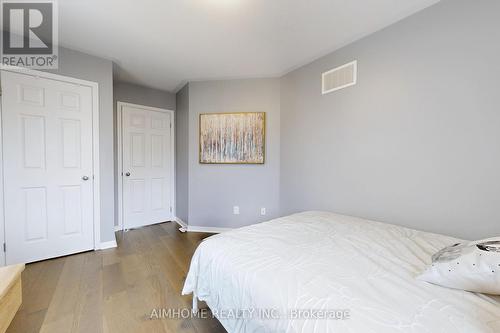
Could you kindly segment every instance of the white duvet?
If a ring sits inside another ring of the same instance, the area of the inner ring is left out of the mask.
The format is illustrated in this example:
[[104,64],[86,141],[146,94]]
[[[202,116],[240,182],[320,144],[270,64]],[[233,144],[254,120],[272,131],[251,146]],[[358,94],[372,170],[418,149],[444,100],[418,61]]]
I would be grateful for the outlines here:
[[[500,305],[491,299],[472,293],[435,286],[415,279],[430,262],[431,255],[440,249],[457,241],[453,238],[371,221],[324,212],[305,212],[250,226],[210,237],[201,243],[194,254],[182,294],[194,293],[200,300],[205,300],[229,333],[252,332],[338,332],[343,333],[360,332],[465,332],[500,332]],[[332,314],[336,314],[333,319],[321,318]],[[298,310],[304,311],[298,316]]]

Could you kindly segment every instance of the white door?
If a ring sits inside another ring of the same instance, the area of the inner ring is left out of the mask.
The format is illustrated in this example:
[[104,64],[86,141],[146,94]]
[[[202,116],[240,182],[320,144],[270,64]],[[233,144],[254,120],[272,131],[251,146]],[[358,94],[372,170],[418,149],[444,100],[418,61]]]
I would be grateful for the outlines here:
[[123,168],[122,172],[123,186],[123,212],[124,228],[129,229],[172,220],[172,197],[173,181],[172,172],[173,152],[171,146],[171,127],[172,121],[170,112],[161,112],[130,105],[123,105],[122,110],[122,150]]
[[3,146],[5,231],[6,235],[6,256],[7,264],[35,261],[94,249],[93,230],[92,117],[92,91],[90,87],[27,75],[2,71],[2,122]]

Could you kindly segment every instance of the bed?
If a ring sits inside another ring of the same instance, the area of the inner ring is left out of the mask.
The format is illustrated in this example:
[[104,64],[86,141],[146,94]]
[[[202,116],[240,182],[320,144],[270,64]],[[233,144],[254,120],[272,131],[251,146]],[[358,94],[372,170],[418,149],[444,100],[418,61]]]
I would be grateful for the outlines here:
[[459,241],[455,238],[413,230],[397,226],[325,212],[304,212],[209,237],[201,243],[194,254],[182,293],[190,294],[206,303],[229,333],[265,332],[342,332],[406,332],[500,332],[500,304],[493,297],[440,287],[415,279],[430,262],[431,255],[441,248]]

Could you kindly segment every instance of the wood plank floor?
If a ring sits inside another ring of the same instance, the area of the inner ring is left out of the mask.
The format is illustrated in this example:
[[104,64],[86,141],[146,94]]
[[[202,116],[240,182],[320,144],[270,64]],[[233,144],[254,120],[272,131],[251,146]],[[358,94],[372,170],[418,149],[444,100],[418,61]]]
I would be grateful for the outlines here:
[[50,332],[83,332],[87,333],[110,332],[176,332],[211,333],[226,332],[216,319],[189,318],[185,319],[151,319],[152,310],[162,308],[191,308],[192,297],[180,295],[192,254],[202,239],[211,235],[202,233],[179,233],[177,224],[169,222],[117,234],[118,248],[79,254],[35,263],[27,265],[22,277],[23,287],[23,303],[7,332],[11,333]]

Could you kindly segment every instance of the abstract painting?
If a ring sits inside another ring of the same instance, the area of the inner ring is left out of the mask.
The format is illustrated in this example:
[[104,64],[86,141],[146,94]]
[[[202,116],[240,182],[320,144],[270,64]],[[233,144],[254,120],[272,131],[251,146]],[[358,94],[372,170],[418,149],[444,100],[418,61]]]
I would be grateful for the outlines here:
[[220,113],[200,114],[199,124],[200,142],[199,161],[203,164],[263,164],[265,155],[265,113],[261,112],[249,112],[247,113]]

